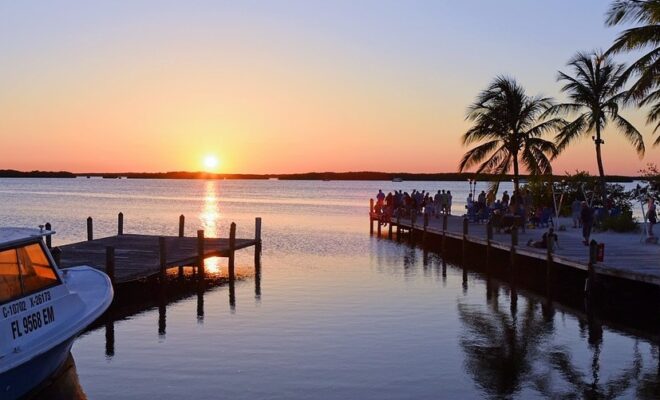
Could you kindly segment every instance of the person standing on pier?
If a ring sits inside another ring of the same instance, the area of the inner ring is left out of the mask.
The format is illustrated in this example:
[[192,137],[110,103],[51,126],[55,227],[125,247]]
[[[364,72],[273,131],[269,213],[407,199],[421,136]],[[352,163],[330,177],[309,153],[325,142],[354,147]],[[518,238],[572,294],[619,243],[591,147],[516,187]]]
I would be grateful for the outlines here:
[[582,201],[581,206],[580,219],[582,224],[583,240],[583,244],[588,247],[593,221],[593,211],[588,205],[586,201]]
[[571,206],[571,212],[573,224],[573,228],[577,228],[582,226],[581,223],[580,215],[581,211],[581,203],[576,197],[572,203]]
[[649,196],[647,206],[648,231],[648,237],[650,238],[654,237],[653,227],[657,222],[657,215],[655,202],[653,198]]
[[447,190],[445,200],[446,198],[445,207],[445,212],[447,215],[451,215],[452,200],[452,196],[451,191]]

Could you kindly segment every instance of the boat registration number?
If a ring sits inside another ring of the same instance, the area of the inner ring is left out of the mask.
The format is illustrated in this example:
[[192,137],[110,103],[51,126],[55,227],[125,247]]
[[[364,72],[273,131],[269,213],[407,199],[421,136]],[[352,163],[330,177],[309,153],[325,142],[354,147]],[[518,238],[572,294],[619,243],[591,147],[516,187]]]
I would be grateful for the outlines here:
[[55,321],[55,315],[53,306],[49,306],[31,313],[21,319],[18,319],[11,322],[11,325],[13,340],[36,331],[43,327],[47,326]]

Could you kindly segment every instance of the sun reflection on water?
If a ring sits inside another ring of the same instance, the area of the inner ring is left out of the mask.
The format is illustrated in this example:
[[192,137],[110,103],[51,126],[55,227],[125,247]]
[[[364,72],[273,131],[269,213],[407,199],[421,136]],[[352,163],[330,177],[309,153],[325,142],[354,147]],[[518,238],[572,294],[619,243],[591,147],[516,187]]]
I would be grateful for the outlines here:
[[[201,224],[206,237],[218,237],[219,228],[218,224],[221,216],[219,206],[219,200],[217,192],[217,186],[218,182],[214,180],[210,180],[205,183],[204,203],[200,215]],[[221,270],[220,257],[212,257],[206,259],[204,263],[205,268],[205,272],[212,274],[218,274]]]

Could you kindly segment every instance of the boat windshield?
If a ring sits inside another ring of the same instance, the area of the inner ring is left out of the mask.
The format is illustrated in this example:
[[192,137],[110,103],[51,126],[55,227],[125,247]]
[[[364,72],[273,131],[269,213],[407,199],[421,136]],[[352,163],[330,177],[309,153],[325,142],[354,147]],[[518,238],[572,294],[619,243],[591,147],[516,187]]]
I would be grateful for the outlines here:
[[24,296],[45,289],[58,283],[59,280],[44,251],[40,243],[34,243],[0,251],[0,304]]

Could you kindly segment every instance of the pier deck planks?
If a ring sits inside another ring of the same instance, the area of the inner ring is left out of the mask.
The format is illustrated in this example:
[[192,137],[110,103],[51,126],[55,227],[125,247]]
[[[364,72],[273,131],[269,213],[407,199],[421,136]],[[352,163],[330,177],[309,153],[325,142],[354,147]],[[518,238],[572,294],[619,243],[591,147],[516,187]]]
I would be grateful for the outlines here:
[[[59,246],[61,251],[60,266],[66,268],[81,265],[88,265],[105,272],[106,254],[106,246],[113,246],[115,250],[115,282],[122,283],[136,280],[159,274],[160,270],[159,236],[153,235],[125,234]],[[194,265],[197,263],[197,237],[188,237],[165,236],[167,267]],[[229,239],[223,238],[204,238],[204,258],[217,256],[226,258],[230,252]],[[235,239],[235,251],[258,244],[256,239]]]

